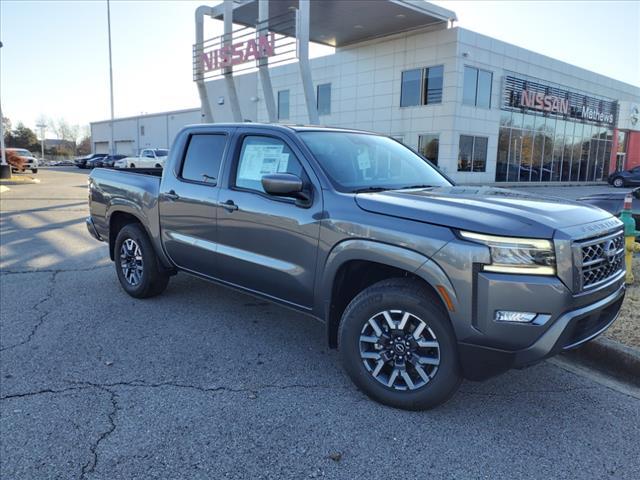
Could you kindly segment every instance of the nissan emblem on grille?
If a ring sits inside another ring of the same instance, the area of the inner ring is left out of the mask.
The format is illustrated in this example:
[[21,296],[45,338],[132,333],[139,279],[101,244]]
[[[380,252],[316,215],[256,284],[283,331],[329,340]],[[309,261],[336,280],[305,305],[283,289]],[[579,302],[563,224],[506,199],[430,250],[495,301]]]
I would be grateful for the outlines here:
[[582,262],[582,289],[593,288],[604,283],[623,270],[624,237],[622,232],[621,232],[581,242]]

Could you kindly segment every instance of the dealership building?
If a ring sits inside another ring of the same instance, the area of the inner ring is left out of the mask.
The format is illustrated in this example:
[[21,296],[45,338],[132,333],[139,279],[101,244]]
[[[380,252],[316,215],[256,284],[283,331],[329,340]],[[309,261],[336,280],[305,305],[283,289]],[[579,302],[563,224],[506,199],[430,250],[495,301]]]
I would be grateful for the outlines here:
[[[110,151],[112,137],[117,153],[132,154],[146,147],[168,148],[181,126],[195,123],[244,121],[313,124],[369,130],[392,136],[421,153],[459,183],[580,182],[602,181],[613,170],[640,166],[640,88],[456,26],[456,13],[423,1],[395,0],[229,0],[215,7],[200,7],[197,12],[193,75],[202,102],[199,108],[125,118],[91,123],[92,139],[96,153]],[[225,21],[225,35],[209,40],[202,39],[202,22],[207,17]],[[335,47],[334,54],[309,59],[309,41]]]

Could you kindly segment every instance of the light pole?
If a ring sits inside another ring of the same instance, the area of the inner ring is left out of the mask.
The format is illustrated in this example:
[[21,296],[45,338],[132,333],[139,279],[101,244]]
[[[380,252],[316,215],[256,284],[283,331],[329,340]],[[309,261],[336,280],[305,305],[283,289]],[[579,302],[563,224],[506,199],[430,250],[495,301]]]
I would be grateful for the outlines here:
[[111,130],[110,153],[111,155],[115,155],[114,132],[114,107],[113,86],[112,63],[111,33],[110,22],[110,4],[109,0],[107,0],[108,31],[109,64],[110,88],[110,99],[111,119],[110,132]]
[[[6,179],[11,178],[11,168],[8,164],[6,158],[4,138],[4,128],[2,112],[1,105],[0,101],[0,179]],[[3,45],[0,40],[0,52]],[[0,58],[0,65],[1,63],[1,56]]]
[[40,128],[41,144],[41,157],[43,161],[44,159],[44,148],[45,134],[46,124],[41,123],[36,125],[36,127]]

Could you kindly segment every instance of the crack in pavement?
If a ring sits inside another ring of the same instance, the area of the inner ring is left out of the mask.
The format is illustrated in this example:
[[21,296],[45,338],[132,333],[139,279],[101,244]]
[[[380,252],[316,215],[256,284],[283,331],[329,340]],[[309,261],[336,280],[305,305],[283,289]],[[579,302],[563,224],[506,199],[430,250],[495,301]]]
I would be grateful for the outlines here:
[[[22,341],[15,344],[0,348],[0,353],[29,343],[33,338],[38,330],[44,322],[47,316],[52,312],[48,310],[41,313],[31,331],[28,335],[27,338]],[[55,286],[56,278],[59,272],[60,271],[53,271],[43,299],[41,299],[31,308],[37,312],[40,311],[39,307],[44,303],[51,299]]]
[[112,407],[108,414],[108,428],[99,435],[95,442],[91,443],[90,450],[91,458],[81,467],[80,479],[85,479],[87,475],[94,472],[98,464],[99,458],[98,451],[100,444],[110,436],[117,429],[116,420],[117,413],[120,409],[118,402],[118,394],[107,388],[95,387],[106,392],[110,395],[110,400]]
[[5,276],[21,274],[47,273],[51,273],[55,274],[67,272],[88,272],[111,267],[111,264],[104,265],[100,265],[91,267],[84,268],[70,269],[45,269],[23,270],[14,270],[16,271],[0,269],[0,276]]
[[459,389],[458,394],[464,394],[491,397],[504,398],[527,394],[557,394],[568,393],[578,391],[598,390],[597,386],[585,387],[560,388],[556,389],[524,390],[521,390],[513,392],[498,393],[490,392],[482,392]]
[[254,387],[239,387],[237,388],[225,386],[207,387],[185,383],[169,382],[148,383],[140,380],[133,380],[129,381],[125,381],[106,383],[98,383],[86,381],[65,381],[74,386],[58,389],[44,389],[28,392],[19,393],[7,395],[0,397],[0,401],[12,399],[29,397],[44,394],[53,394],[64,393],[70,391],[80,391],[90,389],[96,389],[107,390],[120,387],[143,388],[154,388],[169,387],[189,389],[199,391],[203,393],[231,392],[234,393],[251,393],[263,390],[274,389],[278,390],[297,389],[351,389],[351,387],[342,387],[338,385],[304,384],[290,384],[286,385],[270,384],[258,385]]

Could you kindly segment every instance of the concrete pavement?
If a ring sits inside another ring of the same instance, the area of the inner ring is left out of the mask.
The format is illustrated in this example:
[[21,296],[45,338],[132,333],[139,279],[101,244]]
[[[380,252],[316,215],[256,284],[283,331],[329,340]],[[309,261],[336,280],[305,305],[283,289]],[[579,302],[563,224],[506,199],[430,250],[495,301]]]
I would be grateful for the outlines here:
[[72,169],[40,170],[40,185],[16,185],[0,196],[0,388],[0,478],[127,478],[447,478],[640,478],[640,401],[634,392],[609,388],[584,375],[547,362],[523,371],[514,371],[484,383],[465,382],[452,401],[430,412],[402,412],[373,403],[355,388],[341,370],[336,353],[326,348],[323,326],[305,316],[182,274],[173,278],[165,294],[152,300],[134,300],[120,289],[105,246],[90,238],[82,222],[87,213],[86,172]]

